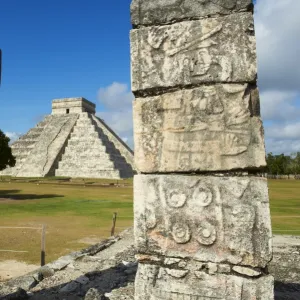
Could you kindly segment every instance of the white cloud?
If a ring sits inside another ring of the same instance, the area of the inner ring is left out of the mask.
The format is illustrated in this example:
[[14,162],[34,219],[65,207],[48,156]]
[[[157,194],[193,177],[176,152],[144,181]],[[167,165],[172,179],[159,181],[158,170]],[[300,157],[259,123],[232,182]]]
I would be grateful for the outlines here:
[[300,141],[298,140],[285,140],[271,139],[267,139],[266,142],[267,151],[270,152],[277,154],[286,153],[291,154],[289,153],[294,153],[299,152],[300,146]]
[[265,126],[265,129],[267,138],[273,139],[284,140],[300,140],[300,122],[296,122],[296,123],[289,124],[291,123],[282,124],[282,123],[270,126]]
[[129,90],[127,85],[122,83],[114,82],[109,86],[104,88],[100,88],[98,92],[98,98],[103,105],[107,108],[113,110],[122,108],[127,109],[128,109],[128,107],[132,105],[132,102],[134,98],[132,93]]
[[98,92],[98,99],[105,109],[105,111],[97,112],[97,115],[105,121],[132,149],[133,147],[133,125],[132,106],[132,102],[134,98],[133,94],[130,92],[129,87],[125,84],[114,82],[109,86],[104,88],[100,88]]
[[264,121],[286,121],[299,120],[300,116],[300,107],[297,107],[297,104],[299,96],[298,92],[289,91],[269,90],[263,91],[260,96],[261,98],[261,104],[262,116]]
[[21,133],[13,132],[5,132],[5,135],[10,138],[10,144],[17,140],[22,135]]
[[259,71],[258,76],[260,86],[264,89],[273,89],[296,90],[300,90],[299,82],[300,82],[299,54],[300,48],[300,18],[299,19],[300,4],[300,0],[258,0],[255,9],[255,21],[257,42],[258,62]]
[[282,0],[278,1],[270,0],[258,0],[255,9],[255,22],[257,42],[258,66],[258,81],[261,92],[261,107],[263,120],[265,121],[265,131],[267,151],[275,153],[287,153],[300,151],[300,124],[298,121],[300,117],[300,61],[298,58],[300,50],[300,20],[299,16],[300,4],[300,0]]

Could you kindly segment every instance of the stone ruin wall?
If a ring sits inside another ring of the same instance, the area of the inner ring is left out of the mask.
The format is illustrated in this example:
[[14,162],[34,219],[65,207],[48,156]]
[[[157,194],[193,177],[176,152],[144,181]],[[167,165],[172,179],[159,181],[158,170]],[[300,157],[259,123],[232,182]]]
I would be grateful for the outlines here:
[[134,28],[131,32],[132,89],[135,96],[134,109],[135,164],[140,174],[135,176],[134,187],[135,231],[135,242],[138,252],[139,268],[136,280],[135,300],[219,299],[234,300],[273,300],[273,277],[269,275],[267,267],[272,258],[272,238],[267,180],[258,176],[266,165],[264,140],[257,84],[256,44],[253,17],[253,5],[251,0],[175,0],[163,1],[133,0],[131,7],[132,21]]

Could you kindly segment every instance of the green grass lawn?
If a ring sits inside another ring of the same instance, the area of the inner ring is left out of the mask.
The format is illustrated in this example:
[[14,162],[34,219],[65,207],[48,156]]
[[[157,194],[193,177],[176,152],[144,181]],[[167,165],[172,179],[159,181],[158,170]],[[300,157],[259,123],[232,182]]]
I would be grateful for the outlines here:
[[[94,181],[85,186],[80,181],[62,185],[50,181],[42,183],[31,182],[27,183],[13,182],[0,182],[0,226],[20,226],[39,227],[43,224],[47,225],[46,246],[47,262],[74,250],[89,246],[81,239],[89,238],[91,242],[108,237],[110,233],[113,213],[118,212],[116,232],[120,232],[133,224],[133,198],[132,181],[119,182],[123,186],[99,186],[99,184],[116,183],[116,181]],[[32,263],[39,263],[40,231],[25,229],[0,229],[0,249],[21,251],[25,250],[30,252],[24,253],[18,253],[0,252],[0,260],[12,259],[21,260]]]
[[270,204],[272,220],[273,234],[283,234],[300,235],[300,180],[269,180],[269,184]]
[[[39,227],[43,224],[47,225],[46,246],[46,261],[48,262],[74,250],[87,247],[88,240],[92,243],[109,236],[112,222],[112,216],[114,212],[118,213],[116,232],[119,232],[133,224],[133,195],[132,180],[123,181],[101,180],[75,180],[61,184],[59,179],[31,179],[26,182],[9,181],[0,182],[0,226],[20,226]],[[269,180],[272,223],[274,234],[285,234],[300,235],[300,181],[276,180]],[[22,251],[29,251],[17,253],[0,252],[0,260],[14,259],[38,264],[40,257],[40,231],[25,229],[0,229],[0,249]],[[118,186],[112,185],[118,183]]]

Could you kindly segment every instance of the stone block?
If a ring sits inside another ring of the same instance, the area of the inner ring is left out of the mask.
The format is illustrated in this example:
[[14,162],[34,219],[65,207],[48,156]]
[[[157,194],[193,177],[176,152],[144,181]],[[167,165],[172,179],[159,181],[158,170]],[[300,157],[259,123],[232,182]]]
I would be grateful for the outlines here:
[[274,295],[273,288],[274,280],[272,276],[265,276],[255,279],[250,279],[233,275],[217,274],[211,275],[202,271],[192,270],[179,270],[166,268],[155,265],[140,264],[135,283],[135,299],[138,300],[197,300],[268,300],[274,300]]
[[27,293],[24,289],[17,287],[9,287],[2,284],[1,286],[0,284],[0,300],[25,300],[29,299],[29,297]]
[[186,89],[157,96],[142,98],[137,98],[134,102],[134,131],[135,153],[135,164],[138,170],[145,173],[164,172],[222,171],[242,169],[259,169],[266,166],[263,128],[259,113],[259,102],[257,89],[253,86],[246,84],[215,84],[217,85],[204,86],[192,89]]
[[256,52],[256,45],[254,33],[253,15],[249,12],[217,18],[210,18],[201,20],[181,22],[172,25],[145,27],[131,31],[132,87],[133,92],[142,91],[150,89],[154,90],[194,85],[203,83],[220,82],[255,82],[257,73]]
[[223,15],[252,8],[252,0],[195,0],[133,0],[131,6],[131,21],[133,25],[142,25],[163,24],[172,23],[179,21],[192,19],[215,15]]
[[171,175],[136,175],[134,181],[135,241],[138,252],[144,254],[192,259],[203,262],[226,263],[244,266],[260,267],[264,268],[272,257],[271,229],[267,182],[265,178],[249,177],[227,177],[205,176]]

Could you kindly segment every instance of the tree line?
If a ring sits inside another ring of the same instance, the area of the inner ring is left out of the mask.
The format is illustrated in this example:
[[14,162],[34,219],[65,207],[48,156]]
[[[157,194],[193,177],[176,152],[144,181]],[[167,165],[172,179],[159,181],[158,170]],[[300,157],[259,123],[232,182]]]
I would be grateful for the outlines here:
[[267,173],[270,175],[295,175],[300,174],[300,152],[294,153],[290,155],[280,154],[275,156],[272,152],[267,154]]

